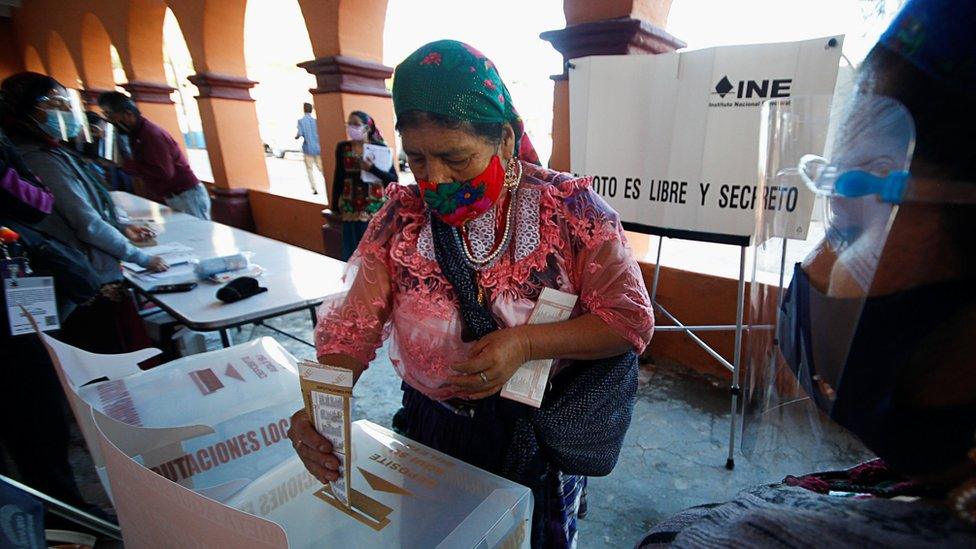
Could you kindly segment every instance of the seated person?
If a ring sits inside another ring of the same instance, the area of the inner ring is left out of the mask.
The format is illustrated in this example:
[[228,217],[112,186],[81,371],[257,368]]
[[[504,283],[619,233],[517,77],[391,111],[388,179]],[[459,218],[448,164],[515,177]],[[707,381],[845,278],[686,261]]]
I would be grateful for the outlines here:
[[[7,123],[5,129],[27,165],[55,195],[55,211],[42,222],[40,228],[77,247],[86,250],[103,283],[121,281],[119,261],[129,261],[154,271],[167,270],[166,262],[160,256],[151,257],[130,242],[147,238],[144,227],[120,224],[111,197],[83,166],[82,162],[70,148],[60,146],[61,140],[76,138],[78,125],[71,114],[65,88],[53,78],[35,73],[20,73],[4,80],[1,87],[5,95]],[[69,135],[63,135],[58,117],[62,120]]]
[[[777,354],[781,377],[769,376],[771,388],[793,382],[809,398],[783,405],[809,405],[853,433],[880,459],[846,471],[787,478],[783,483],[746,489],[730,502],[685,510],[652,529],[639,546],[729,547],[734,546],[976,547],[976,290],[976,154],[976,135],[972,130],[976,115],[971,93],[976,83],[976,6],[940,0],[910,0],[861,66],[852,110],[838,132],[840,147],[834,147],[831,165],[840,168],[833,176],[826,170],[810,179],[827,189],[832,215],[825,219],[826,237],[796,270],[779,312]],[[861,179],[876,185],[870,194],[859,196],[841,183],[845,173],[860,177],[865,171],[879,177]],[[899,197],[897,180],[885,174],[905,170],[911,158],[910,177]],[[767,406],[764,421],[787,420],[782,408]],[[868,495],[861,497],[837,497],[839,492]],[[807,426],[806,434],[812,441],[817,436]],[[870,104],[889,106],[871,111]]]
[[73,115],[65,88],[54,79],[41,74],[26,72],[10,76],[2,82],[4,129],[26,165],[54,195],[54,211],[37,224],[37,229],[85,253],[103,289],[95,303],[74,314],[63,325],[65,341],[93,352],[116,353],[143,348],[150,343],[132,302],[122,284],[121,261],[129,261],[155,272],[164,271],[169,267],[162,257],[150,255],[133,245],[132,241],[142,241],[154,235],[147,227],[120,224],[115,205],[107,191],[84,165],[75,151],[61,143],[77,136],[80,123]]

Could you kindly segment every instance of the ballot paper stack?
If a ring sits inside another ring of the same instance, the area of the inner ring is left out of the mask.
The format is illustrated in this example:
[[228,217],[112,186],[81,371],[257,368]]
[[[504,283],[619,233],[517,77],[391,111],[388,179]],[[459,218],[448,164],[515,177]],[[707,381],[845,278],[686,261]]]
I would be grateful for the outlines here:
[[[540,407],[549,380],[549,376],[554,360],[550,359],[542,359],[528,362],[522,365],[506,383],[503,387],[500,396],[538,408]],[[577,296],[550,288],[544,288],[527,324],[541,324],[564,321],[569,319],[577,301]]]

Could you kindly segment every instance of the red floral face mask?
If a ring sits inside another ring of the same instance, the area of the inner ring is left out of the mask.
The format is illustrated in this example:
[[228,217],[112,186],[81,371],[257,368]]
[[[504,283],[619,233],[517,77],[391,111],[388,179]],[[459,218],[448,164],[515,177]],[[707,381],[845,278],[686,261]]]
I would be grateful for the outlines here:
[[505,171],[499,157],[495,154],[483,172],[469,181],[459,182],[455,181],[438,183],[426,181],[417,181],[422,197],[429,210],[447,224],[458,227],[486,212],[499,198],[504,187]]

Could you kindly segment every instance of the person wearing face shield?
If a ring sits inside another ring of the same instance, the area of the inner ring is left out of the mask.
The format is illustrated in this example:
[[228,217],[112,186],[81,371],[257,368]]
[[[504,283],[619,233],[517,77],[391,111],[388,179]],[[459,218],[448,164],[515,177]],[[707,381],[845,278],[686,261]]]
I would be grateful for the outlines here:
[[[805,546],[976,547],[976,261],[976,133],[976,108],[971,91],[976,87],[976,5],[945,0],[909,0],[860,67],[855,94],[825,156],[793,150],[805,130],[819,121],[803,119],[797,99],[766,107],[771,123],[764,131],[763,183],[800,182],[825,199],[824,236],[805,260],[794,267],[791,282],[778,291],[754,289],[750,314],[760,318],[748,335],[742,453],[758,464],[796,451],[814,465],[825,450],[852,446],[842,437],[853,434],[876,459],[847,470],[787,477],[782,483],[745,490],[731,502],[685,510],[651,530],[639,546]],[[779,224],[776,212],[758,212],[756,235],[762,241]]]
[[52,191],[55,197],[55,215],[47,216],[41,228],[87,252],[104,284],[121,281],[119,261],[130,261],[154,271],[162,271],[169,267],[161,257],[150,256],[131,243],[148,237],[147,228],[120,223],[115,207],[104,186],[94,179],[76,153],[69,147],[60,146],[62,142],[75,138],[81,133],[82,123],[73,111],[65,88],[51,77],[34,73],[21,73],[3,80],[2,87],[5,103],[3,127],[28,166]]
[[79,102],[70,98],[64,87],[50,76],[26,72],[7,77],[0,85],[2,93],[2,122],[4,130],[27,166],[54,195],[54,210],[36,225],[38,229],[82,252],[87,258],[101,288],[98,298],[80,314],[74,314],[63,324],[65,340],[92,352],[115,353],[142,348],[150,343],[132,302],[122,284],[121,261],[130,261],[156,272],[166,270],[168,266],[163,258],[147,254],[132,243],[154,236],[147,227],[122,224],[109,194],[73,148],[62,144],[83,134],[84,120]]
[[[387,170],[382,170],[372,164],[363,154],[365,144],[386,146],[384,139],[371,116],[362,111],[354,111],[348,115],[346,130],[349,139],[338,143],[335,150],[335,167],[330,200],[330,208],[342,218],[342,260],[346,261],[352,256],[364,235],[369,221],[379,210],[385,202],[385,189],[389,184],[399,182],[399,177],[394,164]],[[373,175],[372,179],[363,177],[366,173]]]
[[211,200],[206,189],[193,172],[185,154],[169,132],[142,116],[134,101],[128,96],[119,92],[105,92],[99,96],[98,103],[105,116],[121,134],[127,136],[129,149],[127,158],[122,159],[123,170],[143,180],[148,198],[166,204],[174,209],[202,219],[211,219]]

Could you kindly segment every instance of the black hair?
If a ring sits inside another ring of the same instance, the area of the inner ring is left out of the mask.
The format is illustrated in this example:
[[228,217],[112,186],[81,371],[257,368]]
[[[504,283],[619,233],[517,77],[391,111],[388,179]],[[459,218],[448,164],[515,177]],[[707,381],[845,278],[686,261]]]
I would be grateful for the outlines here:
[[110,91],[99,94],[98,103],[103,110],[120,113],[125,112],[130,112],[137,115],[141,115],[140,111],[133,100],[128,95],[115,91]]
[[303,103],[303,111],[306,113],[312,113],[313,109],[313,105],[310,103],[307,102]]
[[915,124],[916,141],[913,159],[913,173],[958,180],[972,180],[976,169],[976,134],[972,129],[976,121],[976,109],[971,93],[966,93],[948,83],[930,76],[881,44],[874,47],[866,58],[859,72],[858,92],[890,97],[899,101],[910,111]]
[[381,134],[376,126],[375,121],[368,113],[360,110],[356,110],[349,113],[360,119],[362,123],[366,125],[368,129],[367,141],[374,144],[380,144],[385,145],[385,142]]
[[398,116],[396,127],[398,131],[416,127],[425,123],[430,123],[446,129],[459,129],[473,136],[481,138],[490,143],[497,145],[502,141],[504,134],[504,123],[496,122],[474,122],[464,121],[450,116],[418,110],[410,110],[402,113]]
[[4,115],[19,119],[30,116],[41,97],[45,96],[53,89],[65,87],[52,77],[38,73],[30,72],[21,72],[4,79],[0,87],[3,93],[3,107]]

